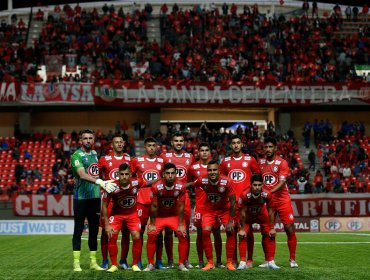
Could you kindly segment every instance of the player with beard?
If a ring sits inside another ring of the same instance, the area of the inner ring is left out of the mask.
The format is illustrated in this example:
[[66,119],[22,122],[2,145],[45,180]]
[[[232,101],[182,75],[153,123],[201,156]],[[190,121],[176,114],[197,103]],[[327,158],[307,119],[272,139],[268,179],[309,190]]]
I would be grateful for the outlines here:
[[[274,209],[275,213],[278,214],[281,221],[284,225],[284,229],[286,233],[290,257],[290,268],[296,268],[299,266],[295,260],[297,241],[295,231],[293,210],[288,188],[286,182],[289,175],[290,171],[287,161],[277,155],[277,142],[275,138],[269,137],[264,138],[264,150],[265,158],[259,160],[259,165],[262,173],[264,185],[269,192],[273,195],[269,206]],[[269,266],[266,262],[259,266],[264,267]]]
[[156,241],[158,233],[167,228],[177,232],[177,236],[179,241],[178,249],[179,255],[178,269],[184,272],[188,271],[184,264],[186,256],[187,246],[186,237],[187,233],[184,218],[184,207],[186,190],[186,186],[179,181],[176,176],[176,166],[172,163],[166,163],[163,168],[163,179],[161,179],[154,184],[151,189],[151,207],[150,222],[147,229],[148,233],[147,249],[148,265],[144,271],[151,271],[155,269],[154,262],[154,254],[156,250]]
[[[106,271],[112,273],[118,271],[117,255],[118,251],[117,240],[118,234],[124,226],[128,229],[129,233],[125,232],[124,234],[129,235],[130,232],[133,241],[132,252],[132,270],[135,272],[142,270],[138,267],[138,263],[141,258],[141,252],[142,248],[140,235],[141,227],[140,220],[137,211],[137,192],[145,185],[141,179],[131,178],[131,168],[129,164],[125,163],[119,166],[118,172],[118,181],[116,181],[118,188],[113,192],[109,194],[105,192],[103,196],[103,203],[102,210],[104,218],[106,235],[108,236],[108,248],[110,257],[113,265]],[[108,205],[111,205],[111,210],[108,214]]]
[[254,223],[258,223],[260,225],[262,237],[262,245],[265,256],[265,260],[268,264],[267,268],[276,269],[280,268],[275,264],[274,260],[276,245],[275,238],[276,232],[274,228],[274,211],[270,208],[271,194],[263,189],[263,180],[261,174],[254,174],[250,180],[251,184],[250,188],[246,189],[241,195],[238,202],[238,206],[240,211],[240,229],[238,233],[240,238],[239,247],[240,257],[246,259],[247,243],[245,238]]
[[[256,160],[251,156],[243,154],[242,150],[243,146],[242,139],[239,135],[232,135],[230,146],[232,150],[232,155],[225,158],[222,162],[220,166],[221,174],[229,177],[233,181],[236,198],[238,200],[241,194],[245,189],[249,187],[250,183],[250,179],[253,174],[260,173],[259,167]],[[242,258],[239,264],[238,269],[243,269],[253,266],[253,254],[254,242],[253,231],[249,230],[247,238],[248,246],[248,257],[247,261]],[[239,214],[238,209],[237,209],[234,232],[235,236],[235,243],[237,239],[236,235],[238,230]],[[233,260],[235,265],[237,262],[237,248],[235,244],[235,249],[234,256]]]
[[[200,188],[195,188],[195,198],[194,221],[194,225],[197,229],[197,234],[196,245],[198,256],[199,262],[197,266],[199,269],[204,267],[203,253],[204,251],[203,247],[202,234],[202,219],[205,208],[204,203],[205,205],[206,196],[205,192]],[[207,178],[207,163],[211,160],[211,156],[210,147],[208,143],[202,142],[198,146],[199,155],[200,159],[190,167],[188,177],[188,182],[193,182],[199,177]],[[222,241],[220,231],[220,226],[215,225],[212,230],[214,237],[214,244],[216,253],[217,267],[221,268],[225,266],[221,263],[222,247]]]
[[[131,164],[131,158],[128,154],[124,154],[125,142],[121,136],[114,136],[112,140],[112,152],[105,156],[100,157],[98,164],[100,176],[102,178],[105,180],[118,180],[118,176],[119,174],[118,169],[121,164],[126,163]],[[102,265],[102,269],[108,269],[108,236],[105,230],[105,224],[104,217],[105,216],[101,215],[100,225],[102,229],[101,235],[101,239]],[[119,262],[120,267],[126,269],[130,268],[127,262],[127,255],[129,250],[130,242],[130,238],[126,228],[124,226],[122,229],[121,252],[121,258]],[[110,216],[110,211],[112,206],[110,203],[108,206],[108,216]]]
[[[176,165],[176,173],[177,179],[181,181],[185,186],[188,178],[189,169],[194,162],[194,158],[192,154],[183,151],[185,140],[184,136],[179,132],[177,132],[172,135],[171,145],[174,152],[165,153],[161,155],[165,163],[172,163]],[[187,241],[187,255],[185,264],[186,268],[192,268],[192,266],[188,260],[190,249],[190,239],[189,230],[190,222],[191,208],[189,196],[188,192],[186,192],[185,201],[185,217],[184,217],[188,234],[186,235]],[[173,266],[172,265],[171,259],[173,259],[173,241],[172,232],[167,230],[165,233],[165,244],[167,255],[169,259],[169,267]]]
[[232,261],[235,243],[235,238],[233,233],[235,213],[235,194],[232,180],[231,180],[225,176],[220,175],[219,165],[216,160],[211,160],[207,166],[207,177],[200,177],[194,182],[191,184],[196,188],[200,188],[205,192],[206,196],[205,206],[203,214],[202,225],[202,232],[203,246],[207,260],[207,265],[202,270],[207,271],[215,268],[213,258],[212,242],[210,237],[212,228],[216,225],[218,226],[219,220],[225,226],[227,235],[226,244],[226,253],[227,257],[226,268],[229,270],[235,270]]
[[71,165],[75,183],[73,198],[74,224],[74,229],[72,241],[73,251],[73,270],[76,272],[81,272],[80,262],[81,242],[81,238],[84,227],[85,218],[87,218],[89,227],[88,245],[90,252],[90,269],[97,270],[104,270],[96,263],[96,253],[98,244],[97,239],[99,228],[100,211],[101,207],[100,187],[109,193],[115,190],[117,186],[112,180],[104,181],[99,178],[99,172],[97,155],[96,151],[92,149],[95,139],[94,131],[88,129],[80,131],[80,143],[81,147],[71,156]]

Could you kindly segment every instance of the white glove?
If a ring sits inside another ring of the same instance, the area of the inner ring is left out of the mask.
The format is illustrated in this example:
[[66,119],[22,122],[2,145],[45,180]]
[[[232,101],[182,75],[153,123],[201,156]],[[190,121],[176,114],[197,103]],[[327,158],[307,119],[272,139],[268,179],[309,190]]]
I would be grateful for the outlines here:
[[101,179],[97,179],[95,183],[98,185],[108,193],[114,192],[117,188],[117,186],[114,182],[114,180],[110,180],[104,181]]

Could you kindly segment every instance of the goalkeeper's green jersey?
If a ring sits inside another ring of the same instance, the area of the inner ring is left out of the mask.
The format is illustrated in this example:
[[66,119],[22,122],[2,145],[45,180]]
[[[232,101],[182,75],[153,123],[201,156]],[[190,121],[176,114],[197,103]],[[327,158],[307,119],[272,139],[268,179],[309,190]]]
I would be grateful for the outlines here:
[[86,173],[95,178],[99,178],[99,171],[97,162],[98,162],[97,154],[95,150],[91,150],[89,154],[80,149],[79,149],[71,156],[71,163],[73,175],[75,179],[74,195],[74,199],[82,200],[87,199],[100,198],[100,187],[97,185],[88,181],[80,179],[77,170],[82,167],[84,168]]

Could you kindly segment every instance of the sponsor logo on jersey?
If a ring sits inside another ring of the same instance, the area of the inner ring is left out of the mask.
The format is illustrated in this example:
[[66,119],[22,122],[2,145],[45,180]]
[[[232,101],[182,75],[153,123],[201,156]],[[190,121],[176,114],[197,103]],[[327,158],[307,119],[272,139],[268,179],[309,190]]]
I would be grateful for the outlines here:
[[176,176],[179,178],[184,178],[186,175],[186,168],[182,166],[178,165],[177,164],[176,172]]
[[129,208],[133,207],[136,203],[136,197],[132,196],[133,197],[126,197],[118,201],[119,205],[123,208]]
[[272,185],[276,184],[278,180],[277,181],[277,177],[273,174],[269,173],[267,173],[263,175],[263,179],[265,184],[268,185]]
[[172,198],[166,198],[168,199],[163,199],[161,202],[162,206],[164,206],[166,208],[170,208],[174,206],[175,202],[176,201]]
[[239,169],[234,169],[229,172],[229,176],[228,177],[232,180],[237,183],[240,182],[244,181],[246,177],[246,173],[243,170]]
[[148,181],[157,180],[159,178],[159,174],[155,171],[151,170],[148,170],[144,172],[143,175],[142,174],[144,180]]
[[118,168],[116,168],[112,169],[109,173],[109,179],[116,180],[120,179],[119,178],[119,173]]
[[91,164],[88,168],[87,171],[87,172],[89,175],[94,177],[99,175],[99,171],[98,164],[96,163]]
[[208,200],[212,203],[218,203],[221,199],[222,198],[219,194],[215,193],[211,193],[207,194],[207,196]]
[[133,188],[132,191],[132,192],[134,195],[137,194],[137,190],[138,192],[137,188]]

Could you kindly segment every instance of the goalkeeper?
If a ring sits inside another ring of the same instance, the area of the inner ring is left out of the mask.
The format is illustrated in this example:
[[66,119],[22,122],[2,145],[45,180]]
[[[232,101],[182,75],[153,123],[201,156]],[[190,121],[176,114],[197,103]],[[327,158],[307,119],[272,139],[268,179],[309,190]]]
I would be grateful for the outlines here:
[[73,266],[74,271],[82,271],[80,264],[81,237],[84,227],[85,218],[87,218],[89,229],[88,244],[90,251],[90,269],[95,270],[104,270],[96,263],[97,238],[99,227],[100,212],[101,206],[100,191],[100,187],[109,193],[116,189],[116,185],[111,181],[104,181],[98,178],[99,174],[97,154],[93,147],[95,138],[93,130],[85,129],[80,132],[80,142],[81,147],[71,156],[71,165],[73,174],[75,181],[73,206],[74,214],[74,231],[72,240],[74,261]]

